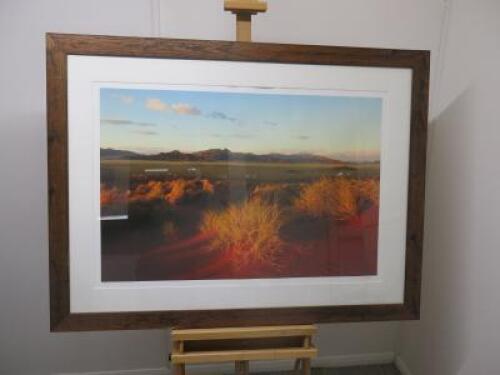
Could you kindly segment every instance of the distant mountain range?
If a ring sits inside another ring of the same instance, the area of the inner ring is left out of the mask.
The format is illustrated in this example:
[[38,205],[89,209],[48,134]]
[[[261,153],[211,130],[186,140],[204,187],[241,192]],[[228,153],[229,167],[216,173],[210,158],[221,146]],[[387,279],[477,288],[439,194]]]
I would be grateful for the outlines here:
[[134,158],[137,156],[140,156],[140,154],[130,151],[111,149],[113,148],[101,148],[100,151],[100,155],[101,159],[112,160],[124,160]]
[[100,155],[102,160],[144,160],[167,161],[203,161],[207,162],[214,161],[236,161],[259,162],[277,162],[300,163],[318,163],[341,164],[346,163],[339,160],[307,153],[287,154],[276,153],[262,154],[233,152],[227,149],[211,149],[189,153],[182,152],[177,150],[148,155],[137,153],[130,151],[107,148],[100,148]]

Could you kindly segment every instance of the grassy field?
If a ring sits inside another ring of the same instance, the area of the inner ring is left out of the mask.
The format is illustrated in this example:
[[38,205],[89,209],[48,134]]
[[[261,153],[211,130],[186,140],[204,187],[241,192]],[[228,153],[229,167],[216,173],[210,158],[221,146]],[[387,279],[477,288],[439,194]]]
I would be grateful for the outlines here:
[[317,179],[323,176],[330,177],[341,175],[361,178],[372,177],[377,177],[379,173],[379,163],[351,163],[339,164],[283,163],[222,162],[157,161],[123,160],[102,160],[101,165],[101,173],[104,183],[108,177],[125,177],[129,175],[141,175],[183,177],[187,178],[191,177],[208,178],[215,180],[242,179],[264,183],[275,182],[305,182]]
[[[103,281],[198,279],[278,277],[302,277],[332,275],[367,275],[376,273],[379,184],[379,163],[323,164],[220,162],[180,162],[104,160],[101,164],[101,215],[109,218],[101,222]],[[125,216],[126,220],[110,220],[109,216]],[[115,258],[117,254],[124,258],[116,263]],[[130,259],[125,267],[120,261]]]

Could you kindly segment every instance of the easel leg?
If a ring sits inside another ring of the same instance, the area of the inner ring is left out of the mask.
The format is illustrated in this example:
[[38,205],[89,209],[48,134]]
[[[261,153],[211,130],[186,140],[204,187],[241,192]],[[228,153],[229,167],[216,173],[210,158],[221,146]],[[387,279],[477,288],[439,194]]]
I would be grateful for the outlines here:
[[307,358],[306,359],[302,359],[302,365],[303,375],[311,375],[311,359]]
[[295,361],[294,368],[294,372],[296,375],[300,375],[301,369],[302,360],[300,359],[296,359]]
[[237,16],[237,41],[241,41],[250,42],[251,40],[251,13],[238,13]]
[[173,375],[185,375],[185,365],[183,364],[176,364],[172,366],[173,368]]
[[249,361],[235,361],[235,374],[238,375],[248,375],[249,371]]

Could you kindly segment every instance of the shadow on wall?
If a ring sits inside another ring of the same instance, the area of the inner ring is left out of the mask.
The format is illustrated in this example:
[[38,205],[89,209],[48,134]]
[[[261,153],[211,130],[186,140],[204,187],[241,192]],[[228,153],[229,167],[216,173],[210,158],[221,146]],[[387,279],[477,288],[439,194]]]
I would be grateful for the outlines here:
[[473,199],[474,155],[472,140],[476,131],[471,121],[471,104],[474,90],[468,88],[429,125],[433,131],[428,154],[423,280],[421,321],[403,324],[401,341],[406,345],[402,349],[402,356],[415,375],[458,375],[470,350],[470,318],[473,308],[468,297],[472,294],[471,278],[469,265],[474,254],[474,249],[470,240],[473,226],[473,220],[471,203]]

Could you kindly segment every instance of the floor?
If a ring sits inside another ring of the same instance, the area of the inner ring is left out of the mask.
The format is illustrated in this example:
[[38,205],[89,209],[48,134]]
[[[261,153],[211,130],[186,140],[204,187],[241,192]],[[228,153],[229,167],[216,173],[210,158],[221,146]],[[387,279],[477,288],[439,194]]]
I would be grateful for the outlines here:
[[312,375],[401,375],[398,369],[392,364],[385,365],[363,366],[348,367],[342,368],[325,368],[313,369]]
[[[312,368],[312,375],[401,375],[395,366],[391,364],[385,365],[361,366],[350,367],[336,368]],[[267,373],[264,375],[286,375],[293,374],[293,372],[278,372],[274,373]]]

